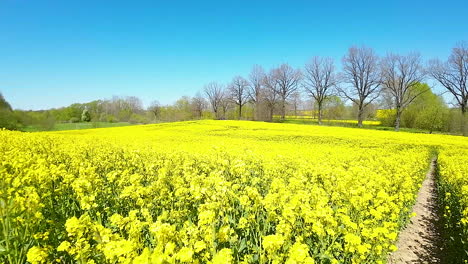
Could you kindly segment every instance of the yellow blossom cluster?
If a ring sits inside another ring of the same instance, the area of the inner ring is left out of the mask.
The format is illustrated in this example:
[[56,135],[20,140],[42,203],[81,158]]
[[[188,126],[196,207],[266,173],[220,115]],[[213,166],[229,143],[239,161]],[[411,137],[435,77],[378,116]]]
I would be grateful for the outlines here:
[[450,261],[454,263],[464,263],[468,262],[468,149],[466,146],[458,148],[443,148],[440,152],[438,160],[439,166],[439,199],[443,214],[445,239],[448,243],[447,247],[450,252]]
[[439,149],[463,148],[468,142],[451,136],[410,134],[358,129],[281,124],[241,121],[196,121],[153,125],[73,131],[34,133],[0,131],[0,220],[3,227],[0,232],[0,262],[17,263],[149,263],[383,263],[388,253],[396,249],[394,245],[399,231],[410,217],[410,211],[431,159]]

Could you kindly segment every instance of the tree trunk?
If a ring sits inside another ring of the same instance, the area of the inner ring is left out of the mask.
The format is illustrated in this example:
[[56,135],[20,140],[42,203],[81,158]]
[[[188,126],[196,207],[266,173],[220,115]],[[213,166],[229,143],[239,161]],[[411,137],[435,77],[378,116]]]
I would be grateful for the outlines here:
[[363,121],[364,109],[362,105],[360,105],[358,109],[358,127],[362,127],[361,128],[363,127]]
[[240,120],[242,116],[242,105],[239,105],[239,118],[238,119]]
[[253,117],[254,121],[258,121],[259,119],[259,105],[258,101],[256,101],[254,107],[254,113]]
[[255,98],[254,114],[254,118],[257,122],[259,120],[263,120],[265,119],[263,115],[265,114],[260,115],[260,109],[261,105],[264,106],[259,99],[261,95],[260,96],[260,91],[259,93],[257,89],[256,91]]
[[322,125],[322,103],[320,103],[322,102],[318,103],[318,124],[321,125]]
[[395,127],[395,131],[399,131],[400,129],[401,112],[401,111],[399,107],[397,107],[396,112]]
[[395,131],[399,131],[400,129],[400,115],[401,114],[397,113],[395,121]]
[[285,108],[286,102],[285,104],[285,100],[284,98],[282,102],[282,106],[281,119],[284,120],[285,120],[285,110],[286,112]]
[[271,122],[273,119],[273,115],[274,109],[272,106],[269,110],[270,110],[270,111],[269,115],[270,113],[269,118]]
[[466,105],[462,105],[461,108],[462,113],[461,120],[461,131],[463,136],[468,136],[468,130],[466,126],[467,120],[466,109]]

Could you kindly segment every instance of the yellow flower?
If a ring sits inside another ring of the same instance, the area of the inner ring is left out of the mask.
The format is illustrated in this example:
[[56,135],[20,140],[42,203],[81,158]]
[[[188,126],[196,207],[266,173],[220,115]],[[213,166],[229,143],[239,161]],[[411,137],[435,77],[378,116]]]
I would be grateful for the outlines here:
[[233,260],[232,253],[231,249],[225,248],[215,254],[213,258],[211,263],[214,264],[228,264],[233,263]]
[[[45,263],[62,259],[66,255],[76,262],[92,263],[95,256],[108,263],[226,263],[230,262],[311,263],[320,256],[330,256],[330,263],[376,263],[396,248],[393,244],[397,238],[400,226],[412,215],[410,207],[427,173],[429,159],[438,152],[438,183],[445,194],[441,206],[448,231],[452,228],[460,229],[462,244],[468,245],[468,138],[440,135],[429,135],[330,127],[238,121],[200,121],[62,132],[24,133],[0,130],[0,182],[5,188],[0,188],[0,195],[7,203],[6,217],[10,220],[11,240],[26,244],[33,239],[37,245],[27,252],[28,262]],[[52,260],[52,245],[57,245]],[[51,237],[58,234],[65,234],[61,237]]]
[[47,263],[47,260],[48,254],[46,250],[46,249],[37,246],[33,246],[28,250],[27,257],[27,261],[31,263],[32,264],[38,264]]
[[68,241],[64,241],[57,247],[57,251],[68,251],[71,245]]
[[267,252],[272,253],[277,250],[280,249],[284,242],[284,237],[280,235],[271,235],[263,237],[262,244],[263,247]]
[[243,229],[247,227],[248,225],[248,221],[245,217],[241,217],[239,220],[237,227],[240,229]]
[[197,241],[196,243],[195,241],[194,248],[195,253],[198,253],[206,248],[206,243],[203,241]]
[[177,252],[177,257],[180,261],[184,263],[188,263],[192,262],[192,258],[194,253],[192,249],[186,247],[182,247],[178,253]]
[[297,264],[301,263],[308,264],[313,264],[314,262],[313,258],[310,257],[309,250],[308,246],[299,242],[296,242],[291,248],[289,251],[288,258],[286,262],[288,264]]

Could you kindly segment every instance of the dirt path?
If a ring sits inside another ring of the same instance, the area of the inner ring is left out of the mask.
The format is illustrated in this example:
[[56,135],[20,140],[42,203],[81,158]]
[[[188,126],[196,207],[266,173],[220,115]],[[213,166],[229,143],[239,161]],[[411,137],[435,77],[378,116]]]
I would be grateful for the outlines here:
[[427,174],[425,179],[419,192],[417,200],[413,208],[413,212],[417,215],[411,219],[410,223],[400,232],[397,244],[398,250],[390,255],[387,262],[392,264],[403,263],[443,263],[441,246],[443,245],[439,231],[437,199],[435,185],[435,170],[436,160],[434,159],[431,163],[430,169]]

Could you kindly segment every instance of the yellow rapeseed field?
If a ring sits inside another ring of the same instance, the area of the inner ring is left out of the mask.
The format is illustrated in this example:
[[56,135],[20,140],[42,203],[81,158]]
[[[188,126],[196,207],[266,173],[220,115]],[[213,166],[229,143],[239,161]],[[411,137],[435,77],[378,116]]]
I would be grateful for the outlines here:
[[238,121],[195,121],[152,125],[59,132],[31,133],[0,131],[0,262],[7,263],[110,263],[384,263],[388,253],[394,250],[398,232],[411,216],[411,207],[429,166],[430,159],[438,154],[446,204],[447,227],[467,233],[468,211],[468,139],[454,136],[414,134],[359,129]]
[[463,263],[468,263],[468,146],[463,148],[448,148],[442,151],[439,155],[439,166],[440,170],[439,174],[440,204],[442,208],[445,228],[444,232],[446,240],[449,244],[450,252],[446,252],[455,258],[453,262]]

